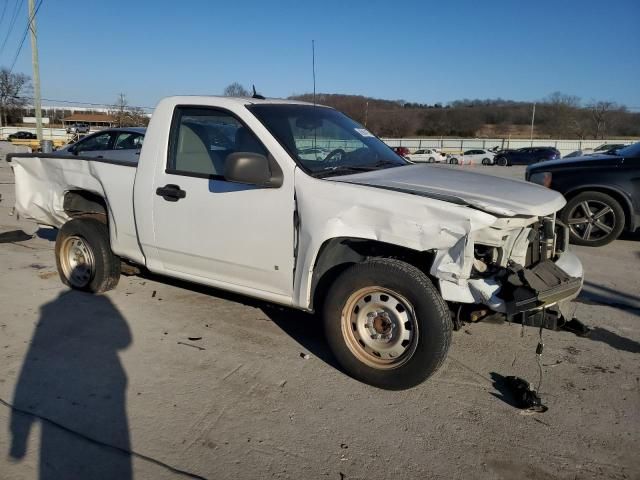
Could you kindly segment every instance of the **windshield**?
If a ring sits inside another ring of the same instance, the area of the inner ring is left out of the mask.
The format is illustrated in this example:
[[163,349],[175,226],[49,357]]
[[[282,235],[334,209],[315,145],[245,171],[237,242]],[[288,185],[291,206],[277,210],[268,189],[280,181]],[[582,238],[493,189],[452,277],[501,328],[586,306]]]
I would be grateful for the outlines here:
[[331,108],[309,105],[275,104],[258,104],[247,107],[266,127],[292,156],[303,169],[312,175],[317,176],[343,175],[363,171],[407,165],[406,161],[392,151],[389,147],[359,124],[343,114]]
[[640,142],[633,144],[626,147],[615,150],[615,154],[619,156],[628,157],[636,157],[640,156]]

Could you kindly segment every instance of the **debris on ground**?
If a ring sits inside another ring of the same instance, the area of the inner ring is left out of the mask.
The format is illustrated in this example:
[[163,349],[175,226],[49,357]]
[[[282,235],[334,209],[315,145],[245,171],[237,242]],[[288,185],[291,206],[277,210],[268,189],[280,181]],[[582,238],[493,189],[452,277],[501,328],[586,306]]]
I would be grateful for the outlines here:
[[187,340],[193,341],[197,341],[202,339],[202,336],[191,336],[187,337],[189,339]]
[[531,389],[529,382],[519,377],[513,376],[506,376],[506,384],[510,390],[514,399],[515,406],[521,409],[541,413],[549,410],[546,406],[542,404],[542,400],[536,391]]
[[300,357],[306,360],[308,360],[310,357],[310,355],[306,353],[302,352],[300,353]]
[[184,342],[180,341],[178,341],[177,344],[187,346],[198,349],[199,350],[205,350],[205,348],[200,346]]
[[152,293],[152,298],[155,298],[157,293],[157,292],[155,289]]

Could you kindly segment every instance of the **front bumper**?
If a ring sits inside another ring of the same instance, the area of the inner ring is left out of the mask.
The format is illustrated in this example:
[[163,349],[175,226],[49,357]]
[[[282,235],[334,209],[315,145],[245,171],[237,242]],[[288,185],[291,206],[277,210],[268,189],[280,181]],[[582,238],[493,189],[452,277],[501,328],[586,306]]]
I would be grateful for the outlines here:
[[525,268],[514,266],[507,268],[499,275],[487,278],[468,279],[467,283],[470,295],[473,299],[472,303],[481,304],[496,312],[503,313],[509,316],[524,312],[533,311],[570,301],[579,295],[583,282],[583,267],[577,256],[569,251],[564,251],[555,262],[549,260],[541,262],[533,267]]

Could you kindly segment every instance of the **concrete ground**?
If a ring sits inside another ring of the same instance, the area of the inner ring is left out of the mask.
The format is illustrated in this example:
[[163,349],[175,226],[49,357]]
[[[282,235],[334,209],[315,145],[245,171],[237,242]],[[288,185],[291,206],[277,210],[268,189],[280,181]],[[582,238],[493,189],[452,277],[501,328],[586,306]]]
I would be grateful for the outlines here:
[[[507,375],[519,375],[537,384],[539,374],[534,353],[539,331],[510,324],[476,323],[455,332],[449,356],[441,370],[426,383],[405,392],[382,391],[350,379],[336,367],[314,317],[215,290],[153,277],[122,277],[116,290],[97,297],[67,290],[58,280],[53,252],[55,231],[41,229],[34,238],[21,232],[15,218],[8,215],[13,202],[12,176],[6,162],[0,162],[0,421],[0,479],[176,479],[301,478],[358,479],[418,478],[541,479],[639,478],[638,446],[640,439],[640,236],[629,236],[599,249],[575,248],[586,267],[585,291],[573,305],[576,317],[595,328],[590,338],[580,338],[570,333],[544,331],[542,395],[550,410],[529,416],[511,405],[512,399],[495,380]],[[522,176],[522,168],[475,167],[492,174]]]

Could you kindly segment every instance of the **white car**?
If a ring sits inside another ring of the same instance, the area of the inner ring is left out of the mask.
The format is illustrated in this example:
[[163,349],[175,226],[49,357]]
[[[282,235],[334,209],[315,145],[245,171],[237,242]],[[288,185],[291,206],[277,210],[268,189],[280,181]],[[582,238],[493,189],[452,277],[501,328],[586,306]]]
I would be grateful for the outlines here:
[[[539,185],[462,170],[408,164],[365,128],[332,108],[287,100],[248,98],[188,96],[164,98],[156,107],[137,162],[118,162],[105,158],[44,154],[7,154],[15,176],[16,210],[22,218],[58,228],[55,252],[60,279],[71,288],[97,293],[116,288],[123,260],[154,272],[322,315],[328,342],[338,363],[353,377],[382,388],[404,389],[422,382],[442,365],[451,342],[452,310],[459,313],[462,304],[499,312],[526,325],[540,326],[553,311],[546,309],[576,297],[581,289],[583,273],[580,261],[568,248],[568,228],[555,222],[556,214],[567,203],[560,193]],[[322,158],[301,156],[297,147],[315,136],[337,147]],[[177,316],[181,307],[185,316],[191,306],[185,304],[163,314]],[[237,348],[251,348],[240,335]]]
[[494,161],[495,153],[485,149],[466,150],[463,154],[454,154],[449,157],[449,164],[472,165],[478,164],[485,165],[493,165]]
[[447,158],[445,154],[438,149],[434,148],[429,148],[425,149],[419,149],[412,153],[406,156],[410,161],[414,163],[436,163],[445,162]]

